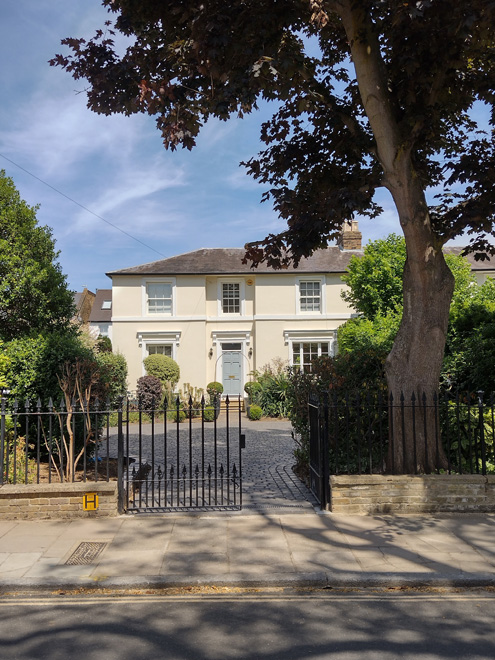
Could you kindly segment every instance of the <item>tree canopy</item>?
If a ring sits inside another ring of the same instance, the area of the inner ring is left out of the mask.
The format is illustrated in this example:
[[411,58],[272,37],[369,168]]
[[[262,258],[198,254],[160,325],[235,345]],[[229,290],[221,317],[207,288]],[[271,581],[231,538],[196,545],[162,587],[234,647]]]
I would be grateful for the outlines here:
[[28,206],[21,198],[12,180],[0,170],[0,338],[7,341],[34,333],[68,328],[73,312],[73,297],[67,287],[66,278],[61,271],[50,228],[38,226],[36,216],[36,208]]
[[[193,147],[201,127],[211,116],[223,119],[253,111],[259,98],[278,100],[278,109],[261,130],[267,150],[247,163],[250,173],[269,186],[265,196],[272,199],[280,215],[289,221],[288,231],[261,242],[265,254],[250,250],[249,257],[279,261],[284,244],[296,259],[334,238],[342,223],[356,213],[373,217],[381,211],[372,198],[377,187],[393,188],[393,173],[400,161],[410,167],[422,188],[442,185],[442,193],[429,213],[437,243],[442,243],[468,229],[472,232],[471,250],[494,250],[487,237],[493,234],[492,186],[494,182],[495,149],[492,133],[479,133],[471,110],[476,102],[493,104],[495,4],[492,0],[453,3],[449,0],[395,2],[391,0],[200,0],[150,0],[138,3],[133,0],[102,0],[116,16],[114,28],[110,22],[90,40],[71,38],[63,40],[73,54],[56,56],[51,62],[63,66],[75,77],[89,80],[88,107],[99,113],[147,113],[155,117],[166,148]],[[116,30],[133,40],[125,52],[120,55],[113,39]],[[309,43],[317,43],[318,48],[307,49]]]
[[[391,194],[405,239],[407,255],[403,275],[404,304],[401,323],[385,367],[389,391],[432,395],[437,390],[445,345],[454,279],[441,250],[447,241],[467,232],[470,249],[479,259],[494,255],[495,113],[495,0],[400,0],[146,0],[102,0],[116,18],[100,28],[93,39],[65,38],[70,54],[57,54],[51,63],[64,67],[77,79],[87,79],[88,106],[97,113],[146,113],[155,117],[166,148],[192,147],[201,128],[211,116],[224,120],[254,111],[260,98],[277,101],[273,116],[262,126],[261,137],[267,148],[246,163],[248,172],[267,187],[264,196],[287,223],[287,230],[247,245],[246,260],[282,267],[326,245],[355,214],[374,219],[381,211],[374,193],[384,187]],[[432,441],[435,419],[428,414],[424,443],[419,439],[420,453],[413,453],[412,436],[395,443],[393,463],[400,470],[415,472],[423,466],[445,466]],[[120,53],[113,39],[117,30],[130,41]],[[488,111],[488,125],[484,125],[476,111],[480,106]],[[434,200],[426,197],[429,190],[437,191]]]

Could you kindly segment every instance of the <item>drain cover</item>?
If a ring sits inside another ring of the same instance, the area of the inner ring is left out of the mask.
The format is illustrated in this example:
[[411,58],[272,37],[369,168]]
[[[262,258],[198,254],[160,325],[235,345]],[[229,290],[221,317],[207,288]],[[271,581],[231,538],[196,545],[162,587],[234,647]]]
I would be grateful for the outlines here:
[[67,565],[80,565],[91,564],[101,553],[108,544],[104,542],[81,542],[79,545],[65,563]]

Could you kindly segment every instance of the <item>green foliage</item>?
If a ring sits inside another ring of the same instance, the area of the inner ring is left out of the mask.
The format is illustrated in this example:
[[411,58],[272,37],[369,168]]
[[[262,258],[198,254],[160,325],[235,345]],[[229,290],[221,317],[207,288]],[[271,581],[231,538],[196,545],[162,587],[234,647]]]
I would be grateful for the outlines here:
[[261,384],[256,381],[248,381],[244,386],[244,391],[248,394],[250,401],[254,401],[257,395],[261,392],[262,388]]
[[223,393],[224,389],[222,384],[219,382],[213,381],[208,384],[206,390],[208,394],[212,397],[217,396]]
[[50,228],[38,226],[35,207],[29,207],[21,198],[12,180],[1,169],[0,174],[0,338],[9,341],[29,334],[46,333],[68,329],[74,312],[73,296],[67,288],[66,280],[57,261],[58,255],[54,248],[54,241]]
[[[405,240],[392,234],[387,239],[371,242],[365,247],[363,259],[352,258],[348,274],[343,277],[350,289],[342,294],[346,301],[354,305],[364,315],[349,320],[338,328],[339,350],[343,353],[373,350],[388,352],[391,348],[400,324],[402,309],[401,273],[405,262]],[[459,389],[463,391],[495,391],[495,371],[492,367],[495,359],[494,339],[495,333],[495,283],[489,279],[482,285],[478,285],[467,260],[460,255],[446,254],[446,261],[455,278],[455,286],[450,311],[449,324],[441,382],[443,389]]]
[[362,317],[353,318],[340,326],[337,333],[339,350],[344,353],[356,351],[378,350],[379,351],[389,352],[391,348],[400,324],[401,316],[399,312],[393,311],[386,316],[378,315],[372,320]]
[[180,407],[178,411],[176,407],[172,407],[168,410],[167,415],[167,419],[175,423],[179,423],[183,422],[186,418],[186,412],[181,408]]
[[8,388],[8,380],[7,375],[10,363],[10,359],[6,352],[6,348],[3,342],[0,339],[0,388]]
[[279,359],[274,359],[271,363],[264,366],[261,370],[252,372],[253,377],[255,380],[251,383],[247,383],[245,387],[251,390],[250,398],[250,402],[258,405],[262,408],[264,415],[271,417],[287,417],[289,413],[289,404],[288,395],[289,381],[287,375],[287,366],[285,362]]
[[213,422],[215,418],[216,412],[215,407],[211,405],[209,405],[204,407],[203,414],[203,418],[205,422]]
[[153,408],[158,411],[161,405],[163,389],[163,385],[161,380],[155,376],[150,375],[146,375],[139,378],[137,382],[137,394],[141,409],[149,411]]
[[466,293],[455,301],[451,308],[451,317],[442,378],[443,387],[447,388],[473,392],[480,390],[487,392],[495,392],[495,371],[493,367],[495,363],[495,282],[489,278],[482,286],[473,285],[468,288]]
[[23,402],[27,399],[36,401],[39,396],[43,404],[47,404],[50,397],[58,404],[62,395],[57,377],[65,363],[73,363],[78,359],[94,360],[94,356],[91,350],[84,346],[74,333],[54,332],[49,334],[24,337],[10,341],[5,347],[5,353],[9,361],[6,373],[6,377],[13,397]]
[[372,320],[379,316],[384,316],[402,309],[402,278],[406,257],[405,239],[395,234],[391,234],[384,239],[375,240],[366,245],[362,257],[352,256],[346,274],[342,275],[342,280],[348,285],[349,289],[342,292],[342,298],[368,319]]
[[96,355],[96,361],[101,369],[102,378],[108,389],[108,396],[114,406],[119,396],[125,396],[127,389],[127,377],[128,371],[126,359],[121,353],[101,352]]
[[172,387],[175,387],[180,377],[180,369],[178,364],[171,358],[167,356],[159,354],[153,354],[144,359],[144,364],[147,374],[158,378],[163,384],[170,383]]
[[250,406],[249,411],[249,419],[256,421],[260,419],[263,415],[263,411],[261,407],[258,405],[254,404]]
[[208,383],[206,390],[210,400],[210,404],[220,406],[220,397],[224,390],[223,386],[220,382],[215,381]]
[[112,344],[111,339],[107,336],[99,335],[96,341],[96,350],[102,353],[105,352],[112,352]]

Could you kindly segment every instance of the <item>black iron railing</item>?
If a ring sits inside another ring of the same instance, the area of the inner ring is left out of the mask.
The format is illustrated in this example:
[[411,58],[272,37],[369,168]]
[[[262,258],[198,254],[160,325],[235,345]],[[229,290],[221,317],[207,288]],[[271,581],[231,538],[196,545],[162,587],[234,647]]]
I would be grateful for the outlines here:
[[[398,399],[383,393],[371,393],[345,394],[333,391],[329,395],[311,398],[309,419],[311,455],[311,438],[317,437],[313,427],[318,424],[320,433],[326,434],[329,470],[331,474],[396,473],[398,469],[398,456],[409,455],[409,473],[440,472],[462,474],[495,474],[495,396],[481,392],[473,394],[448,393],[431,397],[402,394]],[[318,409],[318,414],[311,413],[311,406]]]
[[68,406],[62,401],[56,406],[51,399],[44,408],[38,398],[37,403],[13,401],[2,398],[0,413],[0,485],[15,484],[87,481],[109,481],[116,468],[112,464],[109,451],[110,439],[110,419],[111,413],[109,401],[102,405],[97,399],[93,404],[79,405],[74,401]]

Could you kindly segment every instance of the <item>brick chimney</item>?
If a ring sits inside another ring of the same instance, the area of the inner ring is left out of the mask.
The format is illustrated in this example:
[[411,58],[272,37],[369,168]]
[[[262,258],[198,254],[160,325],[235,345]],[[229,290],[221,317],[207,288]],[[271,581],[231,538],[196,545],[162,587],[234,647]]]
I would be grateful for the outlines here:
[[342,250],[360,250],[362,247],[362,235],[359,229],[357,219],[344,223],[342,230],[337,241],[338,247]]

